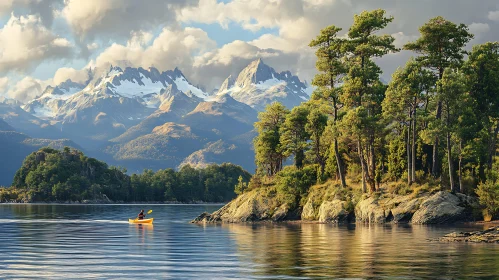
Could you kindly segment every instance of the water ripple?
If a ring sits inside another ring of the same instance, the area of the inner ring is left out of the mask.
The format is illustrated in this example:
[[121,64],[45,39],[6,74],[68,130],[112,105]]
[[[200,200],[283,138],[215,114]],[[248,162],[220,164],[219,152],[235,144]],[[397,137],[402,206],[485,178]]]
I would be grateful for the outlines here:
[[192,225],[187,222],[201,212],[214,210],[219,206],[191,205],[152,205],[146,207],[153,209],[154,225],[128,225],[127,218],[135,216],[139,209],[137,205],[0,205],[0,278],[44,278],[48,279],[95,278],[111,278],[134,279],[138,278],[169,279],[329,279],[333,278],[412,279],[494,278],[499,276],[499,245],[431,243],[426,240],[460,229],[445,227],[403,226],[362,226],[358,225],[340,226],[313,224],[213,225]]

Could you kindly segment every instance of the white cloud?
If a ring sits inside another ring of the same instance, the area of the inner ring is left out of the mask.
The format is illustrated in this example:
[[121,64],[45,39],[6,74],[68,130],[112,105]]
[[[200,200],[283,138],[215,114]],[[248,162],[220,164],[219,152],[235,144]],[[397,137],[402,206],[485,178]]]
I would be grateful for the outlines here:
[[418,35],[407,35],[403,32],[399,32],[391,34],[394,38],[395,39],[394,44],[397,48],[401,48],[406,44],[410,42],[414,41],[420,36]]
[[81,39],[92,38],[97,35],[102,35],[108,38],[118,36],[125,37],[129,35],[131,31],[135,31],[153,28],[163,25],[174,24],[176,23],[175,15],[177,10],[188,5],[195,4],[198,0],[176,0],[172,1],[156,0],[139,1],[133,0],[66,0],[65,5],[61,13],[77,36]]
[[476,36],[478,36],[489,31],[490,31],[490,27],[488,24],[484,23],[476,23],[474,22],[467,27],[469,27],[469,31],[475,35]]
[[79,83],[83,83],[87,81],[89,77],[89,74],[87,69],[83,69],[79,70],[72,68],[62,67],[64,68],[59,68],[56,72],[53,79],[54,84],[57,85],[69,79],[75,82]]
[[9,81],[8,77],[3,77],[1,78],[0,79],[0,94],[5,92],[8,87]]
[[127,43],[127,46],[133,48],[137,48],[144,47],[149,44],[153,37],[153,34],[150,32],[146,32],[141,30],[139,31],[132,31],[130,34],[130,38]]
[[494,21],[499,21],[499,10],[497,11],[489,11],[488,15],[488,19]]
[[11,98],[15,99],[21,102],[25,103],[41,95],[43,91],[46,87],[53,82],[50,80],[43,81],[41,80],[35,79],[32,77],[28,76],[17,82],[8,92],[7,95]]
[[188,28],[177,30],[172,30],[165,28],[153,41],[151,45],[146,47],[142,45],[133,44],[123,45],[115,43],[105,50],[93,61],[88,65],[94,67],[106,67],[111,64],[121,66],[130,64],[135,66],[148,67],[153,66],[161,70],[173,69],[178,66],[182,69],[189,68],[192,64],[193,57],[199,53],[205,52],[216,47],[216,43],[210,39],[205,31],[197,28]]
[[25,71],[35,68],[44,60],[65,58],[70,56],[72,47],[68,40],[57,36],[41,24],[40,17],[31,15],[17,17],[12,14],[10,18],[0,31],[0,73],[4,73],[12,70]]
[[96,49],[100,46],[95,42],[91,43],[86,45],[87,49],[91,51]]

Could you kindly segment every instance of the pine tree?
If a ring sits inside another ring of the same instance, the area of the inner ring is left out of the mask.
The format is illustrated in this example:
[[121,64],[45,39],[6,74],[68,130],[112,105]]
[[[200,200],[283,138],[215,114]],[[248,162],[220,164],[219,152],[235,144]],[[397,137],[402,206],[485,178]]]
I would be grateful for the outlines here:
[[[338,112],[341,105],[339,102],[339,94],[341,90],[338,86],[345,74],[347,69],[344,63],[346,53],[344,48],[346,40],[338,38],[337,34],[342,29],[332,25],[322,29],[320,33],[308,46],[317,48],[316,54],[317,58],[316,67],[320,73],[315,76],[312,84],[317,87],[317,94],[314,96],[331,102],[333,125],[335,125],[339,120]],[[343,159],[339,152],[337,137],[334,137],[334,154],[336,159],[339,178],[343,187],[346,187],[345,170]]]
[[349,30],[348,35],[349,39],[345,47],[348,52],[348,71],[343,88],[342,101],[349,108],[348,113],[350,122],[357,127],[355,136],[357,144],[357,150],[362,170],[362,179],[363,191],[367,191],[366,182],[370,184],[370,190],[375,192],[376,164],[376,142],[380,129],[377,124],[381,114],[381,103],[386,88],[380,81],[379,77],[382,72],[378,65],[374,62],[372,58],[381,57],[387,53],[398,51],[393,44],[394,38],[390,35],[376,35],[377,32],[383,29],[392,21],[394,17],[385,17],[385,10],[379,9],[372,11],[364,11],[359,15],[355,15],[353,24]]
[[[463,24],[457,25],[439,16],[434,18],[419,28],[421,35],[416,41],[406,44],[404,49],[413,51],[421,55],[416,58],[424,67],[432,69],[435,73],[438,80],[441,80],[445,69],[449,67],[455,68],[460,66],[466,53],[464,47],[474,36],[468,32],[468,27]],[[439,141],[438,135],[436,135],[434,140],[432,158],[432,173],[436,178],[440,172],[440,165],[438,153]],[[442,104],[439,100],[436,107],[435,118],[440,120],[442,112]]]

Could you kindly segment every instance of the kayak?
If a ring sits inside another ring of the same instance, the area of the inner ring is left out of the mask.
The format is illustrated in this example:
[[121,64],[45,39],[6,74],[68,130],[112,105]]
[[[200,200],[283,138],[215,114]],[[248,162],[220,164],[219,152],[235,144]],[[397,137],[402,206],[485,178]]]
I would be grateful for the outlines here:
[[144,219],[142,220],[134,219],[129,219],[129,223],[134,224],[152,224],[154,219],[152,218],[148,219]]

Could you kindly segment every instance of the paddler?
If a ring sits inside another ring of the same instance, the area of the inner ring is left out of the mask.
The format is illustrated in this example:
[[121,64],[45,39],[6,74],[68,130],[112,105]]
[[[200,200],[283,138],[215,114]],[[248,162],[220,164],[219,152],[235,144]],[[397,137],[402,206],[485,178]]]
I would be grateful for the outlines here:
[[145,215],[143,208],[138,215],[138,220],[143,220],[145,218],[146,214]]

